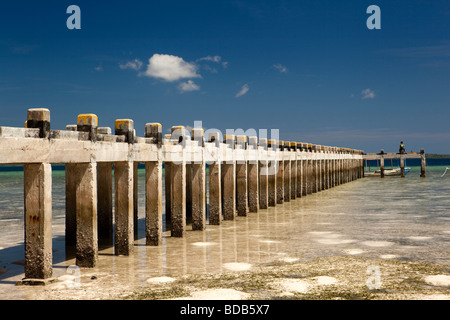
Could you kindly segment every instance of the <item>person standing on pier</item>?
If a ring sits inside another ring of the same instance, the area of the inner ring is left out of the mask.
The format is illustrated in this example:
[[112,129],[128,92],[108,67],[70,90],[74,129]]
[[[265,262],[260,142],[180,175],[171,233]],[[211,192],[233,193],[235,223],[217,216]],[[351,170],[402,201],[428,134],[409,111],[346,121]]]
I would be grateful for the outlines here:
[[399,153],[401,154],[405,154],[405,146],[403,142],[404,141],[401,141],[399,147]]

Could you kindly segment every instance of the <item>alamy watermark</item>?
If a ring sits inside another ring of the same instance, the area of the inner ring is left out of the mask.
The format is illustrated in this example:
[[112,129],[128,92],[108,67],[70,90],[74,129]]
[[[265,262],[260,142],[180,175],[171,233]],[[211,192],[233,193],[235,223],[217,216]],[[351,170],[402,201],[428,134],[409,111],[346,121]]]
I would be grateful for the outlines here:
[[[171,151],[170,156],[170,161],[176,164],[187,163],[202,164],[200,163],[212,164],[219,162],[227,164],[238,163],[245,161],[254,162],[258,161],[262,164],[261,169],[261,175],[271,175],[276,174],[278,167],[278,158],[280,149],[279,144],[279,129],[271,129],[269,138],[269,129],[261,129],[257,130],[252,128],[246,130],[240,129],[226,129],[225,134],[219,129],[211,128],[204,130],[202,125],[202,121],[194,121],[194,127],[189,130],[184,127],[177,127],[173,129],[170,136],[170,140],[174,146]],[[195,148],[201,145],[204,148],[201,154],[195,152]],[[259,152],[258,146],[262,148],[268,152]]]
[[371,265],[366,270],[366,274],[369,275],[369,276],[366,282],[366,286],[367,286],[369,290],[379,290],[381,287],[381,272],[379,266]]

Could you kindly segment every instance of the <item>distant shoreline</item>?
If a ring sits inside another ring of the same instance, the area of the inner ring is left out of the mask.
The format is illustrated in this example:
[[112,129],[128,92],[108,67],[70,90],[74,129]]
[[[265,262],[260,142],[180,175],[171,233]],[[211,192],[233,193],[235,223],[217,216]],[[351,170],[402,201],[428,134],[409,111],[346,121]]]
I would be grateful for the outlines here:
[[450,155],[446,154],[426,154],[426,158],[431,159],[437,159],[450,158]]

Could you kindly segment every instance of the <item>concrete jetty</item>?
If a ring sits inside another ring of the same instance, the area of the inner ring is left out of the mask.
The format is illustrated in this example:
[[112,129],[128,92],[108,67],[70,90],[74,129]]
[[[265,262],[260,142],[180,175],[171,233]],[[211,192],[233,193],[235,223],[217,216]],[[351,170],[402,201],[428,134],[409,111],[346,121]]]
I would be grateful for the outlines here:
[[[25,255],[25,277],[21,284],[41,284],[52,279],[52,199],[51,195],[52,177],[52,164],[64,164],[66,169],[66,245],[76,247],[76,264],[81,267],[91,268],[97,265],[99,243],[113,245],[115,255],[132,255],[137,228],[137,164],[145,164],[145,195],[146,245],[151,246],[161,245],[163,232],[163,212],[172,237],[185,237],[187,224],[191,222],[193,232],[201,232],[208,225],[220,225],[223,220],[232,220],[239,216],[245,216],[337,186],[364,177],[364,151],[345,148],[316,145],[302,142],[284,141],[241,135],[222,135],[219,131],[206,133],[199,127],[188,132],[184,126],[171,127],[171,133],[163,136],[161,123],[146,123],[144,137],[137,137],[132,119],[117,119],[113,128],[98,127],[98,117],[93,114],[83,114],[78,116],[76,125],[68,125],[65,130],[51,130],[49,109],[28,109],[26,128],[0,127],[0,165],[24,165]],[[163,191],[163,177],[166,185]],[[209,208],[207,213],[207,193]],[[163,197],[166,204],[163,208]]]

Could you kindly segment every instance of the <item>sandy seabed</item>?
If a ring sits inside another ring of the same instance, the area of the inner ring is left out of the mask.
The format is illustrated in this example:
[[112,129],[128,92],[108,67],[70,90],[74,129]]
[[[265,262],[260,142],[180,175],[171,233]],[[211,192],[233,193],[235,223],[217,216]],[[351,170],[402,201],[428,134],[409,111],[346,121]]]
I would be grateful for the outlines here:
[[74,282],[74,276],[66,275],[59,277],[56,282],[44,287],[20,287],[30,299],[61,300],[223,300],[352,300],[450,300],[450,269],[446,266],[421,262],[404,261],[392,259],[367,259],[351,255],[320,258],[309,261],[299,261],[293,258],[285,257],[276,262],[259,265],[252,265],[244,263],[227,264],[227,272],[215,273],[189,274],[178,276],[151,277],[142,285],[133,285],[119,281],[112,274],[90,273],[88,269],[82,272],[78,283]]

